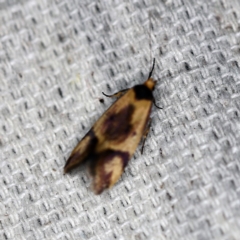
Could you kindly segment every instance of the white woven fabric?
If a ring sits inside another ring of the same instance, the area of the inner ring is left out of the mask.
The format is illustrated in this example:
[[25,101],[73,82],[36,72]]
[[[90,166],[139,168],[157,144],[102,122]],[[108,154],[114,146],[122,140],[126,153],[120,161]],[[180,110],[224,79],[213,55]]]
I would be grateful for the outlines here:
[[[118,239],[141,240],[145,239],[204,240],[215,239],[240,240],[240,56],[240,5],[238,0],[211,0],[207,1],[183,0],[103,1],[81,0],[1,0],[0,5],[0,216],[0,239],[83,239],[100,240]],[[111,189],[97,197],[91,190],[91,181],[85,166],[67,175],[63,176],[63,167],[72,149],[104,111],[112,104],[113,100],[102,96],[101,91],[110,94],[143,82],[148,75],[153,56],[157,59],[153,77],[159,81],[154,93],[157,103],[163,110],[153,108],[151,129],[142,156],[138,148],[118,183]],[[104,98],[104,103],[99,102],[100,98]]]

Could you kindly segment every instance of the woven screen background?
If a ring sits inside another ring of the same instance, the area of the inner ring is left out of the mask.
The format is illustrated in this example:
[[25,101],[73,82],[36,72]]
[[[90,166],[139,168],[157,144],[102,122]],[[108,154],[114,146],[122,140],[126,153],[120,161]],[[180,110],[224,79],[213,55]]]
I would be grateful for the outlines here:
[[[236,240],[240,239],[240,56],[240,4],[238,0],[212,0],[206,1],[168,0],[116,1],[66,0],[1,0],[0,5],[0,189],[0,239],[107,239],[120,239],[141,240],[145,239],[204,240],[213,239]],[[153,76],[158,82],[154,94],[157,103],[163,110],[153,107],[151,127],[142,156],[139,147],[124,172],[119,182],[111,189],[96,197],[91,189],[91,179],[85,166],[63,176],[63,167],[73,148],[101,115],[115,100],[101,96],[103,90],[107,95],[145,81],[152,64],[153,56],[157,60]]]

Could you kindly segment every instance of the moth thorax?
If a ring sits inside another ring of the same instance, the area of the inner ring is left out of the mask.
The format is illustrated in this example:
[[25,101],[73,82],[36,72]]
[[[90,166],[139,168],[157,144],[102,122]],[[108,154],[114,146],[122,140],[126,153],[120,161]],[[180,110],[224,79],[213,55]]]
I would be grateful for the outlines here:
[[155,87],[156,81],[152,78],[151,78],[147,79],[147,80],[144,84],[147,88],[151,90],[151,91],[154,90],[154,85]]

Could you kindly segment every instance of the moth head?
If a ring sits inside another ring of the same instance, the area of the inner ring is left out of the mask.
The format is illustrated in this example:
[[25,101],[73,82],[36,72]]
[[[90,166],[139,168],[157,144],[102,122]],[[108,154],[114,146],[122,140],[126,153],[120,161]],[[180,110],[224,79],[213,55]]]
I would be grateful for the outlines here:
[[155,57],[153,60],[153,63],[151,71],[150,70],[148,78],[147,80],[144,84],[146,87],[152,91],[153,91],[156,83],[156,81],[151,77],[154,69],[155,63]]
[[155,85],[157,81],[156,81],[152,78],[148,78],[147,81],[145,81],[144,85],[149,89],[152,91],[154,90]]

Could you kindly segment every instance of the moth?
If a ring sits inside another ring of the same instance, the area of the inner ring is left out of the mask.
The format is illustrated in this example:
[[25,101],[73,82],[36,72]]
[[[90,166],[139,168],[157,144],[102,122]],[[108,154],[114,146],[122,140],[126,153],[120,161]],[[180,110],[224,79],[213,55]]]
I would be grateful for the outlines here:
[[154,58],[152,68],[147,79],[143,84],[137,85],[129,89],[123,90],[112,95],[102,94],[108,97],[118,97],[118,98],[95,123],[89,131],[77,145],[72,152],[64,167],[64,173],[68,173],[72,169],[89,159],[90,173],[93,177],[93,187],[96,194],[100,194],[104,190],[113,186],[119,179],[121,175],[135,151],[143,136],[143,146],[149,129],[148,125],[152,104],[159,108],[156,104],[152,93],[154,89],[156,82],[151,76],[154,69],[155,60]]

